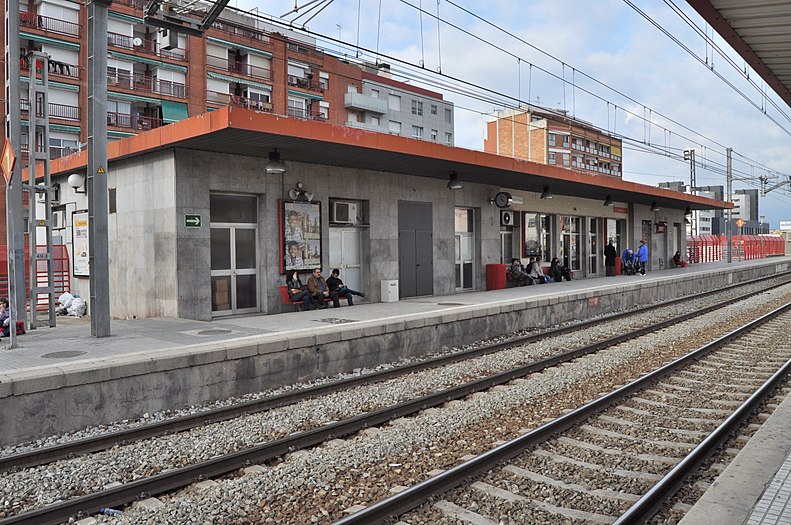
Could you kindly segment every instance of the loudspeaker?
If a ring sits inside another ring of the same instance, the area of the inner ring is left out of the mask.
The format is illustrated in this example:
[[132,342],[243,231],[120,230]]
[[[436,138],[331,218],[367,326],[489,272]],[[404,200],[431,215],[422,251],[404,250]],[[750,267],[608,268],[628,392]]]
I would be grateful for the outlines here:
[[514,215],[512,211],[501,210],[501,226],[513,226],[514,222]]

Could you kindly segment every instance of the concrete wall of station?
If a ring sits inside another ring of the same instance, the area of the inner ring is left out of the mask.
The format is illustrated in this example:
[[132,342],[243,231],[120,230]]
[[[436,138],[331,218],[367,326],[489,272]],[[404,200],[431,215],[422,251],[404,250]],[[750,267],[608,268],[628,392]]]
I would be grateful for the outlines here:
[[669,298],[692,295],[734,283],[763,278],[789,270],[791,262],[766,260],[747,267],[711,269],[705,272],[681,272],[676,276],[651,281],[633,280],[618,286],[595,286],[577,292],[540,297],[527,297],[483,305],[463,306],[430,314],[418,314],[345,325],[331,325],[321,329],[248,337],[225,342],[146,352],[80,364],[32,369],[15,378],[0,380],[0,409],[4,424],[0,426],[0,446],[12,444],[119,420],[138,417],[145,413],[178,408],[269,389],[418,355],[446,346],[464,345],[484,337],[575,320],[589,315],[602,315]]

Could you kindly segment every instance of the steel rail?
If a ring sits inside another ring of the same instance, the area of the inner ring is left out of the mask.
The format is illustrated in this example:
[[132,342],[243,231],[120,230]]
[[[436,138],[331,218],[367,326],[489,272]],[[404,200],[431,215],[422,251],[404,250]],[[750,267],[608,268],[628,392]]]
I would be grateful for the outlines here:
[[[74,516],[96,513],[102,507],[114,507],[126,505],[136,500],[142,495],[155,495],[181,488],[199,480],[227,474],[239,468],[271,459],[295,450],[317,445],[327,440],[351,434],[372,426],[383,424],[393,419],[410,415],[512,380],[523,377],[550,367],[629,340],[720,308],[723,305],[714,305],[707,308],[601,341],[520,367],[425,396],[343,420],[203,462],[127,483],[120,486],[76,498],[0,520],[0,525],[55,525],[63,522]],[[547,425],[551,434],[564,429],[555,427],[558,420]],[[370,523],[364,520],[355,523]],[[570,413],[575,415],[582,409]]]
[[[520,344],[528,344],[544,338],[557,336],[654,309],[688,301],[690,297],[681,297],[665,302],[589,320],[533,334],[429,359],[347,379],[276,395],[265,399],[249,401],[153,423],[20,453],[0,457],[0,473],[39,466],[89,453],[105,450],[119,444],[123,445],[133,442],[188,430],[203,425],[225,421],[235,418],[289,405],[308,399],[341,391],[363,385],[382,381],[410,373],[429,369],[492,353]],[[717,294],[766,280],[762,278],[732,285],[695,296],[700,297]],[[788,283],[784,281],[757,292],[752,292],[719,304],[741,300]],[[788,276],[791,272],[783,272],[772,277]]]
[[[431,498],[442,494],[462,484],[466,481],[487,472],[499,464],[510,460],[559,433],[567,430],[663,377],[722,346],[746,334],[779,315],[791,309],[791,302],[771,312],[664,366],[622,387],[523,435],[439,474],[343,519],[337,521],[332,525],[374,525],[399,516],[414,509]],[[650,504],[654,505],[653,496]]]

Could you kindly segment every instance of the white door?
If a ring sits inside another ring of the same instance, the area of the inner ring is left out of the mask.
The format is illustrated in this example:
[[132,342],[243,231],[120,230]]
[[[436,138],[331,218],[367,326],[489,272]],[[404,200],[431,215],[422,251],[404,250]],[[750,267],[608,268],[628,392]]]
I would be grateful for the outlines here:
[[340,278],[348,288],[357,291],[364,292],[362,269],[362,230],[358,228],[330,228],[330,250],[329,254],[330,268],[323,272],[328,277],[331,270],[336,268],[340,270]]

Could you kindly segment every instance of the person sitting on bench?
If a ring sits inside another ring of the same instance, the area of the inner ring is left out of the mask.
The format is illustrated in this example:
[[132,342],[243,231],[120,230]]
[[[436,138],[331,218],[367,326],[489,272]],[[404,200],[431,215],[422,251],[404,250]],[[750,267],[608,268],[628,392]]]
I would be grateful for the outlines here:
[[679,268],[683,268],[685,267],[687,263],[682,259],[679,251],[676,251],[673,257],[673,260],[675,267]]
[[306,303],[308,310],[317,308],[318,306],[316,302],[300,279],[298,271],[294,270],[288,274],[286,284],[288,288],[289,297],[292,302],[302,301]]
[[312,273],[311,277],[308,279],[307,286],[309,292],[317,303],[319,308],[327,308],[326,299],[332,299],[334,307],[338,308],[340,305],[337,293],[331,291],[326,281],[322,275],[321,277],[321,268],[315,268]]
[[342,297],[346,298],[349,306],[353,305],[352,295],[356,295],[361,297],[365,297],[365,293],[356,291],[348,288],[339,277],[340,269],[333,269],[331,272],[331,276],[326,281],[330,291],[335,293],[338,298]]
[[513,282],[518,286],[522,286],[527,285],[528,277],[522,264],[519,258],[513,258],[510,267],[511,277]]

